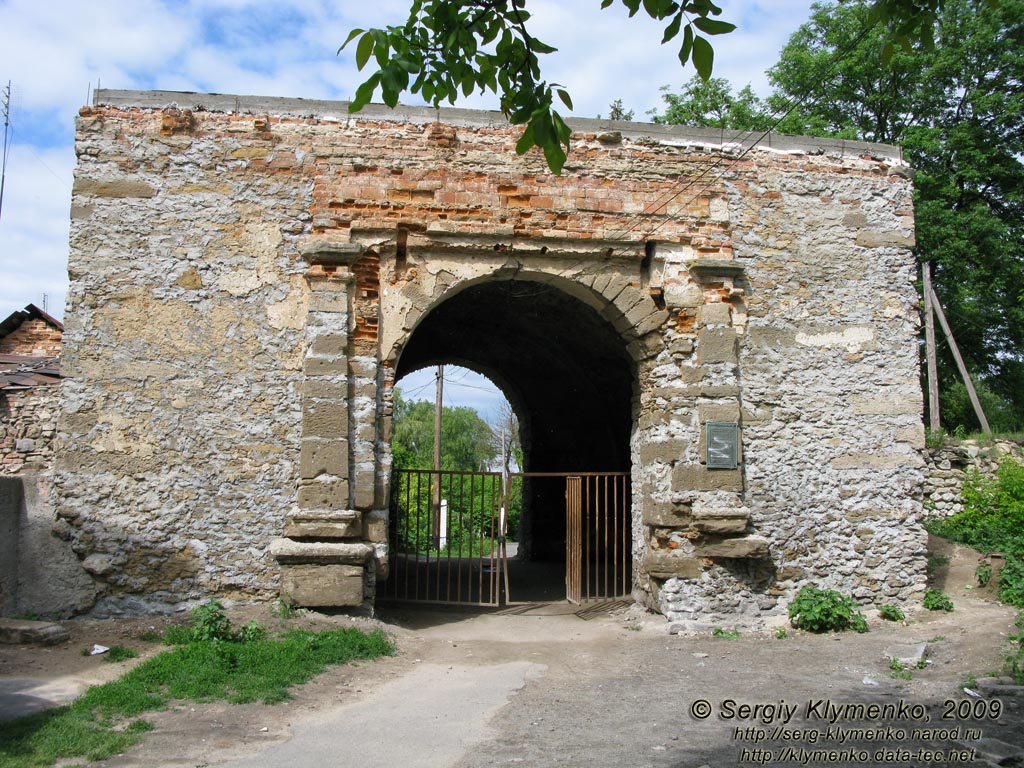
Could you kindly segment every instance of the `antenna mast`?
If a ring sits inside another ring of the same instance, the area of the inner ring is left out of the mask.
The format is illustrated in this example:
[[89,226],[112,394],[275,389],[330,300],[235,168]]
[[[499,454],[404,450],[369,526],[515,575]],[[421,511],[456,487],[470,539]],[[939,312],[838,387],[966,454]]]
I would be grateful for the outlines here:
[[8,139],[10,120],[10,108],[11,82],[9,81],[2,95],[2,108],[4,123],[4,135],[2,157],[2,165],[0,165],[0,216],[2,216],[3,193],[4,189],[8,151]]

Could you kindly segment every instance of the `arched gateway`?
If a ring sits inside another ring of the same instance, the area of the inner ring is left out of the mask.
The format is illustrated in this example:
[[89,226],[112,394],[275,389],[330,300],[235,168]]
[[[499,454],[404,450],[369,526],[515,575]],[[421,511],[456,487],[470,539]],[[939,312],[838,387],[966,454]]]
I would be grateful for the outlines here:
[[[377,109],[353,120],[338,103],[101,90],[79,119],[66,342],[69,357],[54,490],[63,530],[102,589],[105,610],[162,606],[214,594],[262,597],[283,593],[306,605],[365,606],[441,575],[438,548],[409,545],[411,491],[393,485],[390,446],[392,391],[396,377],[425,365],[453,361],[483,372],[502,386],[522,419],[526,454],[524,545],[533,557],[568,554],[567,581],[586,591],[591,575],[574,576],[574,551],[615,573],[599,596],[628,592],[671,618],[703,621],[774,614],[809,579],[864,598],[902,602],[923,588],[919,450],[923,445],[917,365],[911,188],[897,149],[772,135],[769,147],[741,152],[713,131],[585,120],[574,123],[574,150],[562,176],[551,177],[539,156],[515,157],[516,130],[491,113]],[[621,487],[604,495],[612,521],[599,531],[589,512],[600,492],[587,480],[597,473]]]

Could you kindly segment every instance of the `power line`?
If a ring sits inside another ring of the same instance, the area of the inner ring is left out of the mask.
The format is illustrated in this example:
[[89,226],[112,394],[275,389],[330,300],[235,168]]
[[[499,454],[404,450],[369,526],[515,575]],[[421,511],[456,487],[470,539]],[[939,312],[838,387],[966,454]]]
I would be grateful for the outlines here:
[[[798,107],[814,95],[816,89],[809,89],[806,93],[788,100],[788,106],[783,110],[779,108],[766,117],[772,122],[757,138],[736,155],[727,157],[720,157],[709,163],[696,175],[676,184],[683,184],[679,189],[670,189],[639,213],[632,215],[636,223],[612,233],[609,239],[622,239],[641,226],[645,219],[659,212],[717,168],[728,166],[712,179],[700,186],[683,206],[687,206],[708,189],[711,182],[720,179],[725,172],[754,149]],[[820,86],[826,86],[837,73],[832,71],[844,58],[855,50],[867,37],[877,24],[877,20],[865,27],[853,41],[833,54],[831,60],[824,68]],[[755,135],[757,131],[736,130],[727,142],[722,128],[721,148],[724,153],[727,145],[742,145],[749,137]],[[669,219],[664,219],[648,231],[643,239],[647,239],[667,223]]]

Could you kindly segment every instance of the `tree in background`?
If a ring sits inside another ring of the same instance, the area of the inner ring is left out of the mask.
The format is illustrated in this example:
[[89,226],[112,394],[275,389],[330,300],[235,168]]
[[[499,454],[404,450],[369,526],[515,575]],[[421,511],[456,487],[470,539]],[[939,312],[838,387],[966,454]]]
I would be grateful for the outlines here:
[[672,93],[669,86],[662,86],[665,113],[659,114],[653,109],[650,113],[654,123],[687,125],[750,131],[764,131],[770,127],[771,121],[765,110],[766,104],[756,95],[748,84],[737,93],[733,94],[731,84],[723,78],[711,78],[704,80],[695,75],[683,87],[679,94]]
[[[409,17],[404,25],[351,31],[341,49],[356,40],[355,59],[360,72],[372,59],[379,67],[357,89],[349,110],[360,111],[379,89],[385,104],[394,108],[403,92],[417,94],[435,107],[473,93],[490,91],[500,97],[500,108],[511,123],[526,126],[515,150],[521,155],[536,146],[542,150],[551,172],[560,173],[569,148],[571,132],[554,106],[555,98],[572,111],[572,99],[562,86],[544,81],[538,56],[557,50],[529,33],[527,0],[411,0]],[[619,0],[632,17],[641,12],[665,25],[661,42],[679,41],[678,57],[682,65],[692,64],[701,78],[707,80],[712,73],[715,52],[708,37],[732,32],[736,25],[716,18],[723,10],[710,0]],[[946,0],[871,0],[869,13],[887,29],[885,52],[891,52],[895,44],[929,46],[935,19]],[[616,4],[615,0],[600,0],[602,10]],[[974,0],[991,5],[996,0]]]
[[615,99],[609,106],[608,120],[631,121],[634,117],[634,110],[626,110],[621,99]]
[[[449,471],[477,471],[488,466],[496,455],[490,426],[471,407],[442,408],[442,469]],[[401,396],[400,391],[396,389],[394,397],[392,451],[394,466],[398,469],[433,469],[434,404],[426,401],[406,401]]]
[[[914,168],[918,260],[933,263],[935,288],[969,368],[974,373],[993,428],[1000,432],[1024,429],[1024,163],[1024,0],[979,5],[963,0],[946,2],[933,28],[934,47],[891,50],[887,68],[879,65],[879,51],[885,47],[885,30],[871,27],[872,3],[862,1],[814,4],[811,19],[792,36],[769,75],[775,91],[766,101],[780,132],[868,140],[902,145],[907,159]],[[654,119],[742,130],[759,130],[730,88],[690,82],[680,94],[666,94],[667,111]],[[947,347],[939,345],[943,420],[947,428],[978,429]]]

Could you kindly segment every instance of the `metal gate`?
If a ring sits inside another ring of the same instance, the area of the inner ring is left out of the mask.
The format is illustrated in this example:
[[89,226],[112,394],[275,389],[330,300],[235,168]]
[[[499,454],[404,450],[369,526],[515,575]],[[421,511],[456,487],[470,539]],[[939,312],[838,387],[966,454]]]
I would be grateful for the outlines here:
[[400,470],[395,472],[390,514],[389,547],[389,576],[384,584],[383,597],[401,601],[488,606],[500,606],[502,581],[507,577],[507,559],[505,555],[503,504],[505,491],[501,473],[418,470]]
[[514,473],[505,478],[500,473],[417,470],[396,470],[393,478],[389,536],[390,571],[380,593],[381,599],[405,602],[491,606],[515,603],[510,592],[506,539],[507,515],[512,505],[521,502],[524,481],[537,479],[564,480],[566,533],[566,600],[576,604],[628,595],[631,583],[631,557],[629,543],[629,473]]
[[628,594],[631,586],[631,563],[628,510],[628,475],[624,473],[582,473],[566,476],[566,600],[576,604],[588,601],[610,599]]

